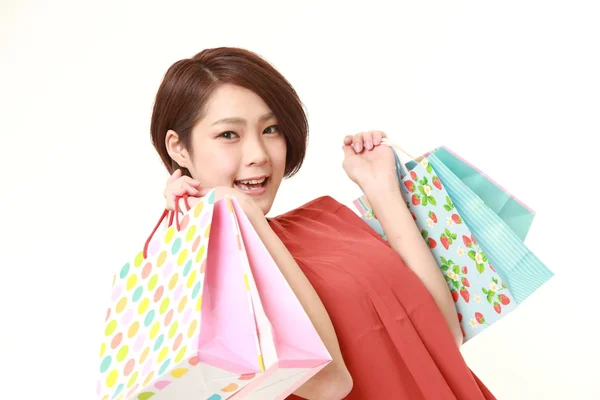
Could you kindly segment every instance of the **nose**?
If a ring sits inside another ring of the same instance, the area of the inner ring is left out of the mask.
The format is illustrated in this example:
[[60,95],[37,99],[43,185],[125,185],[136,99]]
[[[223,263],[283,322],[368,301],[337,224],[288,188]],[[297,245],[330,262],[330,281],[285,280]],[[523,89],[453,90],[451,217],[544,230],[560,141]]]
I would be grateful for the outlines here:
[[261,135],[260,138],[252,137],[248,137],[244,144],[244,152],[245,164],[248,166],[260,166],[266,164],[269,160],[269,156]]

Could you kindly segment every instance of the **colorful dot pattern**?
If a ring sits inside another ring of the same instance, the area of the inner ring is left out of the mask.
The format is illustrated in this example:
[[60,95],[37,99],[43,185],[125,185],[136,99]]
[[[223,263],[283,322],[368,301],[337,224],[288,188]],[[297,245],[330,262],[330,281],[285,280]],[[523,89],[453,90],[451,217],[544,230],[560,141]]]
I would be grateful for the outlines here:
[[208,196],[206,200],[198,202],[181,220],[179,232],[173,225],[150,242],[146,259],[141,251],[131,260],[123,265],[115,275],[111,299],[111,306],[106,313],[103,339],[100,348],[99,380],[97,386],[97,394],[102,400],[149,399],[174,380],[183,376],[197,363],[195,344],[198,340],[205,265],[214,204],[214,196]]
[[[146,259],[141,251],[131,260],[122,266],[114,276],[111,307],[106,311],[104,334],[104,339],[100,347],[100,378],[97,383],[97,394],[101,400],[150,399],[199,364],[195,346],[198,341],[202,294],[214,202],[214,191],[183,217],[179,231],[172,227],[151,241]],[[237,229],[237,243],[241,255],[247,292],[257,294],[231,200],[227,198],[228,209]],[[220,388],[218,392],[206,397],[213,400],[227,399],[255,378],[257,374],[247,374]],[[264,368],[259,344],[257,340],[257,352],[262,372]]]

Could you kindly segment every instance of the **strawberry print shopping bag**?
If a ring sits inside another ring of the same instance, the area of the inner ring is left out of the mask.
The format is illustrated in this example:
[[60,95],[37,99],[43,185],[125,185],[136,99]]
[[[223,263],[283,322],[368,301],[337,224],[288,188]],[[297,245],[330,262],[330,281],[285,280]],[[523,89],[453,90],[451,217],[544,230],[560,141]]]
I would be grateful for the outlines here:
[[[513,296],[499,275],[490,264],[489,260],[458,211],[440,179],[426,158],[417,163],[413,163],[413,168],[409,171],[405,170],[395,151],[396,166],[404,200],[439,266],[445,278],[455,303],[465,342],[470,340],[516,308],[517,304],[514,300]],[[365,195],[353,201],[363,220],[386,240],[385,235]]]
[[445,162],[437,156],[444,153],[436,150],[427,156],[428,164],[432,167],[434,172],[444,183],[444,188],[453,200],[454,205],[461,215],[496,270],[510,290],[519,305],[555,275],[538,256],[534,254],[523,241],[525,231],[521,228],[528,225],[523,225],[522,212],[512,215],[518,218],[507,218],[510,213],[499,214],[493,204],[486,200],[487,196],[481,196],[479,191],[474,190],[462,181]]

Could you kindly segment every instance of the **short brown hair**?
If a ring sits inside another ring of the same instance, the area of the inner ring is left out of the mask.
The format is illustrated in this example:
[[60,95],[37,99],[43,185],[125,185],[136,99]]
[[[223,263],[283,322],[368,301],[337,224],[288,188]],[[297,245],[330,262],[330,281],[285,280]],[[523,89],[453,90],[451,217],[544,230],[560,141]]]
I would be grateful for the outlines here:
[[[178,60],[168,69],[158,90],[153,109],[150,127],[152,142],[170,174],[180,167],[168,154],[165,139],[168,129],[177,132],[184,147],[191,153],[191,130],[202,116],[206,102],[216,87],[222,84],[229,83],[251,90],[261,97],[277,118],[280,129],[285,138],[287,146],[285,176],[292,176],[299,170],[305,157],[308,137],[308,122],[304,108],[294,88],[272,65],[258,55],[245,49],[226,47],[205,49],[191,58]],[[190,173],[183,168],[185,175]]]

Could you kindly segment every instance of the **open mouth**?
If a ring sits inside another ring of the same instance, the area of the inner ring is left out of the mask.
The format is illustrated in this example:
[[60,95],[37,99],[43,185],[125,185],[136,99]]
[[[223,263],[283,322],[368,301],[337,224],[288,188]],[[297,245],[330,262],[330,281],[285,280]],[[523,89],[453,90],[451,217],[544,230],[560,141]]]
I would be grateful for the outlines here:
[[262,178],[243,180],[236,180],[234,183],[235,187],[241,191],[250,194],[263,192],[268,182],[268,177],[260,177]]

